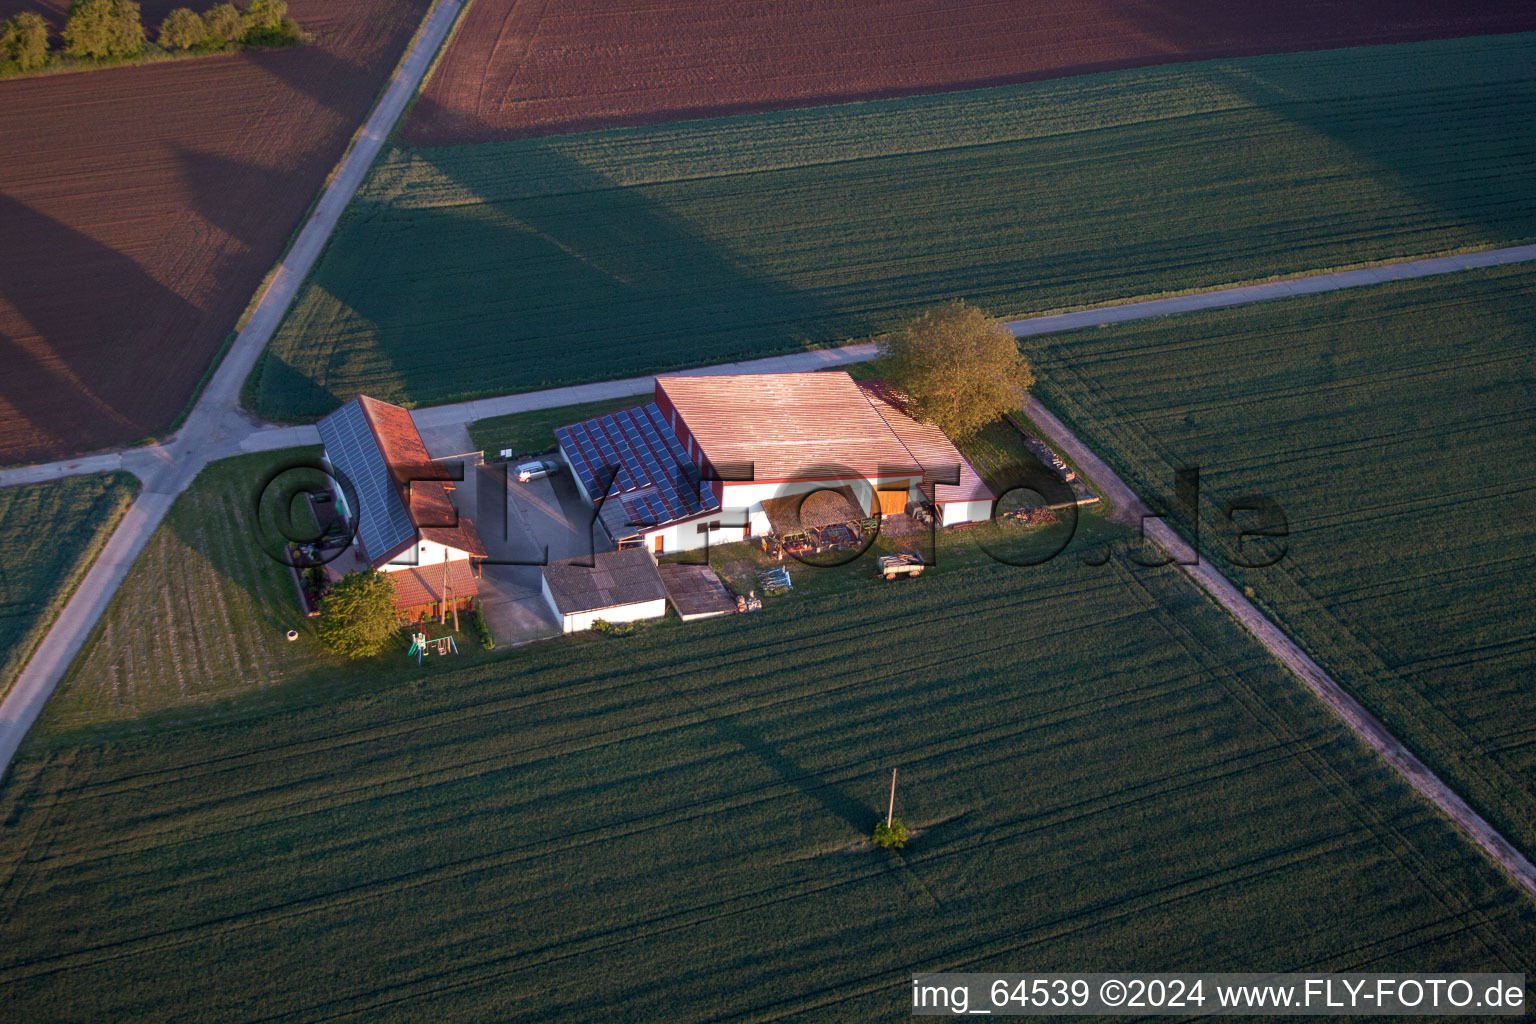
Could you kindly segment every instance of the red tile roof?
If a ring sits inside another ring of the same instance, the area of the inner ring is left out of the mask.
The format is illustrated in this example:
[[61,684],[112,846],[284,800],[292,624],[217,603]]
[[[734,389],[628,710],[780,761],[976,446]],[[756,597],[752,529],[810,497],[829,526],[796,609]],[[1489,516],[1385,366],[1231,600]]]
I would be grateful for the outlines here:
[[[486,557],[487,552],[470,519],[457,516],[449,498],[453,483],[445,467],[431,460],[409,411],[365,396],[358,396],[357,400],[370,426],[411,521],[423,538],[477,557]],[[396,550],[379,556],[385,562],[399,554]]]
[[941,471],[958,465],[958,484],[937,484],[937,502],[990,500],[994,495],[941,429],[906,416],[904,398],[881,382],[856,382],[844,371],[782,374],[660,377],[655,381],[659,406],[674,408],[709,463],[722,471],[751,464],[756,481],[837,476],[822,467],[841,467],[867,479],[915,475],[924,467]]
[[958,464],[958,482],[954,484],[940,483],[935,487],[935,501],[939,503],[990,500],[995,497],[978,474],[939,427],[919,422],[906,414],[907,400],[905,395],[881,381],[861,381],[856,384],[901,442],[920,464],[931,470],[941,469],[945,471]]
[[656,383],[657,402],[665,413],[669,405],[676,410],[710,464],[727,476],[732,468],[752,465],[756,481],[816,478],[897,476],[917,472],[913,457],[847,373],[841,371],[750,375],[658,377]]
[[448,577],[454,599],[476,596],[478,592],[478,583],[473,573],[472,563],[465,558],[433,566],[422,566],[388,571],[387,575],[395,585],[395,605],[400,608],[409,608],[435,603],[441,600],[444,564],[448,569]]

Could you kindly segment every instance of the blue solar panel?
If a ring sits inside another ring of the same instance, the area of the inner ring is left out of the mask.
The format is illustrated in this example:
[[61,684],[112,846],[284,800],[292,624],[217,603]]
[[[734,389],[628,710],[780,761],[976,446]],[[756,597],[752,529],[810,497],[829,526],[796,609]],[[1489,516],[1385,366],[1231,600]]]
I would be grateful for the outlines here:
[[599,473],[613,466],[618,468],[608,492],[628,500],[627,507],[648,520],[647,525],[657,525],[706,511],[719,505],[712,487],[701,483],[701,476],[654,402],[644,406],[606,415],[578,424],[557,428],[556,435],[588,494],[600,497]]
[[328,458],[334,467],[351,482],[357,493],[359,508],[352,510],[358,519],[358,535],[370,559],[376,559],[415,539],[415,530],[359,403],[354,400],[316,424]]

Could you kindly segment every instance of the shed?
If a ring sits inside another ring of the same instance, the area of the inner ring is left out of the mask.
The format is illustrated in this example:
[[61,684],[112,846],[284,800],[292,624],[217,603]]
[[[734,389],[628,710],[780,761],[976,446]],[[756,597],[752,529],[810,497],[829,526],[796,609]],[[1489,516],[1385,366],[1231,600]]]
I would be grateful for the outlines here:
[[781,537],[790,537],[829,526],[864,520],[866,514],[852,488],[846,484],[834,487],[825,487],[813,491],[762,500],[762,507],[773,531]]
[[707,565],[669,563],[660,565],[658,569],[670,600],[683,622],[734,613],[737,609],[736,602],[712,568]]
[[643,548],[629,548],[618,551],[595,553],[592,565],[580,564],[586,559],[570,559],[551,563],[542,568],[541,594],[567,633],[590,629],[598,619],[616,623],[663,617],[666,613],[667,593],[653,555]]

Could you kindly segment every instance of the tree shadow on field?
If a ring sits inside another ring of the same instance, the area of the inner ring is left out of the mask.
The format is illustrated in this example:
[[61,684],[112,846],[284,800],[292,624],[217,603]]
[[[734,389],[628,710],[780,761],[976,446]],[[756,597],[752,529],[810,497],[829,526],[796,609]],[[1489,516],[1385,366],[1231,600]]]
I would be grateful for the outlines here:
[[817,296],[775,280],[689,223],[665,202],[669,186],[621,186],[545,142],[535,140],[492,152],[506,163],[488,164],[485,150],[432,150],[413,153],[428,169],[407,171],[403,193],[412,203],[360,196],[310,283],[311,298],[318,289],[337,303],[324,344],[281,333],[267,359],[281,359],[331,394],[323,406],[261,380],[263,414],[320,416],[362,390],[382,399],[424,404],[669,370],[795,350],[808,339],[825,340],[834,316]]
[[746,753],[756,759],[804,796],[815,801],[830,814],[841,819],[861,835],[868,835],[878,818],[876,811],[867,804],[855,798],[838,785],[818,777],[766,739],[760,731],[742,722],[738,716],[711,718],[708,723],[721,738],[740,747]]
[[169,414],[166,391],[185,390],[178,365],[167,366],[156,376],[146,376],[152,367],[124,365],[123,354],[160,352],[164,324],[198,317],[200,311],[146,273],[133,259],[11,197],[0,192],[0,237],[10,241],[0,256],[0,397],[33,425],[31,431],[6,423],[0,444],[0,463],[35,459],[137,440],[163,425]]
[[[1500,247],[1536,239],[1536,133],[1528,113],[1536,107],[1536,45],[1511,38],[1487,71],[1466,71],[1465,54],[1457,48],[1413,53],[1412,83],[1467,80],[1407,107],[1398,89],[1360,89],[1368,95],[1351,95],[1349,82],[1256,66],[1209,65],[1217,83],[1266,112],[1340,146],[1369,165],[1371,180],[1426,208],[1417,229],[1410,223],[1402,231],[1461,229],[1469,233],[1466,245]],[[1287,16],[1283,10],[1230,4],[1197,21],[1175,5],[1165,2],[1136,6],[1137,29],[1171,47],[1199,32],[1234,39],[1249,31],[1252,20]],[[1426,3],[1422,25],[1404,10],[1383,21],[1364,11],[1329,15],[1340,22],[1337,37],[1318,40],[1318,47],[1444,39],[1489,26],[1469,15],[1464,31],[1447,30],[1444,11]],[[1406,239],[1395,248],[1392,234],[1413,212],[1407,207],[1391,223],[1361,226],[1378,234],[1379,245],[1360,259],[1387,259],[1423,254]],[[1509,5],[1507,26],[1536,27],[1536,5]]]
[[[373,81],[377,76],[375,70],[345,57],[333,50],[322,40],[273,50],[245,52],[241,57],[299,94],[312,100],[323,110],[345,119],[349,128],[355,127],[370,107],[374,94],[380,86]],[[307,30],[312,27],[301,20],[300,25]]]
[[232,159],[222,154],[191,149],[177,141],[170,141],[169,148],[176,163],[184,195],[197,215],[249,248],[265,248],[271,245],[272,199],[307,189],[315,178],[312,158],[297,162],[284,169],[274,169],[251,162]]

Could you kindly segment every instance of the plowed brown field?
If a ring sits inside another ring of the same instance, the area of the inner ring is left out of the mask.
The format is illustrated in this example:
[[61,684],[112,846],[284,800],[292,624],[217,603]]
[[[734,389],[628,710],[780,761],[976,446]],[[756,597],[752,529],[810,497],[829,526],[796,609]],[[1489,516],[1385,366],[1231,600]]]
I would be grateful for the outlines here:
[[[164,429],[180,412],[252,294],[276,259],[385,82],[428,6],[428,0],[290,0],[290,13],[319,38],[313,46],[0,82],[0,465],[56,457],[137,440]],[[0,2],[0,12],[39,8],[59,27],[61,2]],[[184,0],[149,0],[142,7],[150,25]]]
[[749,5],[733,0],[632,0],[476,0],[407,123],[403,138],[411,145],[447,145],[660,121],[977,87],[1184,60],[1430,39],[1536,28],[1536,5],[1527,0],[1450,3],[1439,0],[1275,0],[1264,3],[1204,0],[788,0]]

